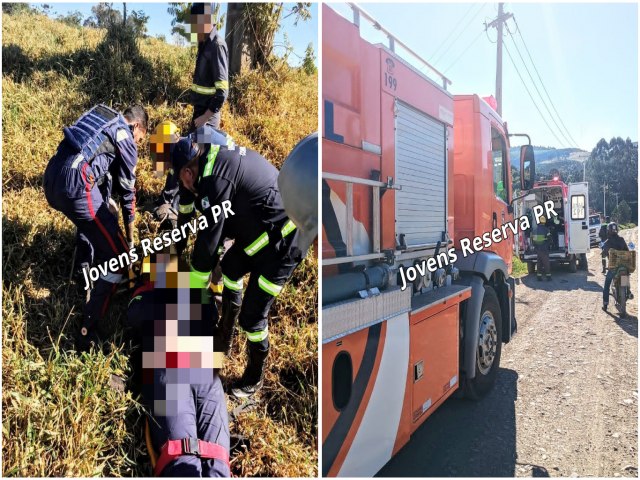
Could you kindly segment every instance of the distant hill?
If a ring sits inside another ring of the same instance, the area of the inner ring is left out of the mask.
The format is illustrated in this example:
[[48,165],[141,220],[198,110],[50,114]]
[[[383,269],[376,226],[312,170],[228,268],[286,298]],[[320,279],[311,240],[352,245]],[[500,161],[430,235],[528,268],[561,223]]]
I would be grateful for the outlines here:
[[[591,153],[575,148],[568,148],[558,149],[538,146],[534,146],[534,153],[536,161],[536,166],[540,166],[557,162],[564,162],[568,161],[581,163],[586,160]],[[512,147],[510,150],[511,162],[512,166],[519,169],[519,163],[520,147]],[[554,168],[549,166],[548,168]]]
[[[571,172],[583,171],[583,163],[589,157],[590,153],[576,148],[564,148],[560,149],[536,146],[534,146],[534,152],[536,163],[536,172],[539,174],[546,174],[552,169],[557,169],[563,174],[563,178]],[[520,147],[514,147],[510,149],[511,165],[517,170],[519,170],[519,163]]]

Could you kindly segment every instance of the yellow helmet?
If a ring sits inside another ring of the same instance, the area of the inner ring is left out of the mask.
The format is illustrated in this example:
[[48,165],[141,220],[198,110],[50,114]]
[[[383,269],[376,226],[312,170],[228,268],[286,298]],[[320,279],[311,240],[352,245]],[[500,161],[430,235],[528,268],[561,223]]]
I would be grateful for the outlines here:
[[177,125],[170,121],[166,120],[157,125],[155,131],[150,138],[152,153],[163,153],[165,144],[177,143],[179,136],[179,131]]

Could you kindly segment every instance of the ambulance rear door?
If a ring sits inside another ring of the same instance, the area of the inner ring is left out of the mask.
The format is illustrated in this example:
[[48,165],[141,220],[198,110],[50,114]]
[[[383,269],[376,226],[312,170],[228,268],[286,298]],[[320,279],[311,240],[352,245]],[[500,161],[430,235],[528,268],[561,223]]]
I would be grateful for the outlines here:
[[567,230],[569,239],[568,244],[568,254],[580,254],[587,253],[590,247],[589,236],[589,221],[588,214],[589,210],[588,193],[588,182],[569,183],[565,211],[568,224]]

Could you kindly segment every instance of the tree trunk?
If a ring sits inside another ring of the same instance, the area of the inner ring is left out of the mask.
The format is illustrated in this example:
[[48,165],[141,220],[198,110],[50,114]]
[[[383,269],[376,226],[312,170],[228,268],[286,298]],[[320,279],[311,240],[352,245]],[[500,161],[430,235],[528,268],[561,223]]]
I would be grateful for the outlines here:
[[251,68],[251,49],[249,43],[249,35],[245,28],[243,13],[245,7],[245,3],[229,3],[227,13],[226,43],[227,43],[229,54],[229,76],[232,77],[240,72],[244,68]]

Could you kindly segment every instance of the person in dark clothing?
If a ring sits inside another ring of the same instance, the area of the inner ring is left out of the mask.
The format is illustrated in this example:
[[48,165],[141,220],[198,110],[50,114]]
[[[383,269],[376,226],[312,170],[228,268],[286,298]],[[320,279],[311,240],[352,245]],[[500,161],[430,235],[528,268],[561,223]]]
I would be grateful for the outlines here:
[[[44,175],[44,192],[50,206],[64,214],[75,224],[79,232],[90,244],[96,262],[100,264],[129,251],[133,246],[133,236],[135,212],[135,170],[138,158],[137,145],[147,132],[148,117],[146,111],[140,106],[129,107],[122,115],[104,105],[98,105],[83,114],[72,126],[64,128],[64,137],[55,154],[50,160]],[[123,270],[101,276],[94,284],[84,309],[84,320],[76,341],[79,349],[86,350],[97,338],[96,328],[106,311],[110,297],[122,278]],[[118,218],[110,209],[111,178],[116,179],[116,186],[120,193],[126,239],[118,224]]]
[[146,430],[147,444],[156,476],[173,477],[230,477],[229,457],[230,435],[225,395],[217,369],[221,367],[221,353],[215,351],[218,345],[212,334],[218,316],[216,307],[209,294],[199,288],[190,288],[188,277],[180,275],[189,271],[188,266],[181,264],[176,254],[160,253],[152,261],[148,256],[143,263],[144,279],[134,292],[127,311],[127,324],[134,329],[136,341],[142,345],[142,395],[144,403],[152,415],[147,421]]
[[541,281],[544,273],[548,282],[551,280],[551,275],[549,255],[549,248],[551,236],[551,233],[546,226],[546,217],[542,216],[535,230],[531,235],[531,239],[535,247],[537,256],[537,262],[536,273],[538,281]]
[[[602,258],[607,258],[610,250],[615,250],[628,251],[629,249],[625,241],[618,233],[618,225],[614,222],[612,222],[607,225],[608,238],[603,246],[602,253]],[[611,269],[607,271],[603,289],[603,310],[607,312],[611,284],[615,276],[615,269]]]
[[[610,217],[606,216],[605,223],[602,224],[600,228],[599,234],[598,234],[601,241],[602,242],[606,242],[607,238],[607,231],[608,225],[610,221]],[[606,256],[602,256],[602,273],[605,274],[606,272],[607,260]]]
[[191,25],[192,33],[197,35],[198,46],[195,69],[191,91],[191,102],[194,108],[192,122],[192,128],[198,128],[208,124],[215,128],[220,128],[220,112],[228,94],[229,85],[228,80],[228,50],[224,38],[218,34],[217,29],[213,24],[212,11],[212,3],[194,3],[191,8]]
[[[255,151],[245,148],[228,148],[215,145],[196,145],[186,138],[180,140],[172,152],[173,167],[180,180],[181,187],[178,225],[185,224],[196,207],[208,220],[208,228],[198,232],[191,259],[191,281],[204,287],[208,284],[211,271],[218,261],[218,250],[224,238],[234,239],[234,244],[225,254],[221,262],[223,278],[221,336],[225,353],[228,352],[236,319],[247,337],[248,364],[241,379],[231,386],[235,397],[246,397],[254,394],[262,385],[264,365],[269,351],[268,328],[268,312],[273,302],[305,254],[298,246],[298,232],[294,223],[287,217],[278,188],[278,170]],[[250,274],[248,285],[243,299],[243,276]],[[177,251],[182,251],[186,242],[182,242]]]

